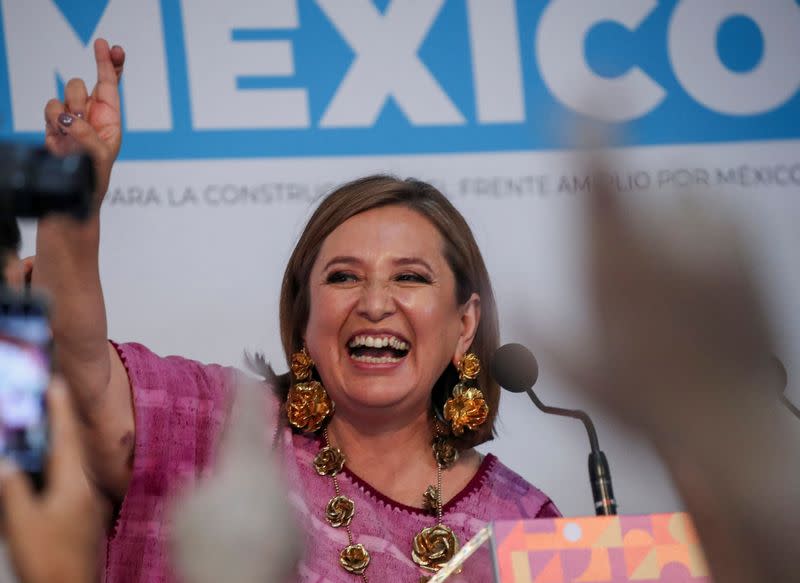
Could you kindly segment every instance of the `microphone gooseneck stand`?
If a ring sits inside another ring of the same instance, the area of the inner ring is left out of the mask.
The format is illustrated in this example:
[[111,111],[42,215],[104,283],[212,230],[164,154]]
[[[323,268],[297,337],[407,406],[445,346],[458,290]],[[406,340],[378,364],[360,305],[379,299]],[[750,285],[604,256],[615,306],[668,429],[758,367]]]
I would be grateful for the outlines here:
[[546,413],[578,419],[584,424],[589,439],[591,451],[588,458],[589,477],[597,515],[617,515],[617,505],[614,497],[610,471],[606,456],[600,449],[594,423],[585,411],[548,406],[541,401],[532,389],[538,377],[538,365],[534,356],[527,348],[519,344],[507,344],[497,349],[491,364],[491,375],[500,386],[514,393],[526,393],[537,408]]
[[536,407],[545,413],[578,419],[584,424],[588,435],[591,450],[588,459],[588,468],[596,515],[617,515],[617,507],[613,492],[610,470],[605,454],[599,447],[598,439],[594,425],[587,413],[582,410],[575,410],[549,406],[543,403],[534,392],[530,386],[525,391]]

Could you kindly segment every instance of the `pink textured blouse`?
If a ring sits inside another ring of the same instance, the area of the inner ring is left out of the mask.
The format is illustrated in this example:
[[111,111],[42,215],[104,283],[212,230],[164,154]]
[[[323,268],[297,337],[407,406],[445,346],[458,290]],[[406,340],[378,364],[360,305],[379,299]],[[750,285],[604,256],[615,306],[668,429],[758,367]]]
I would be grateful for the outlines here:
[[[152,583],[180,581],[169,565],[166,546],[169,528],[166,518],[172,498],[211,465],[215,441],[227,417],[236,370],[215,365],[206,365],[179,357],[159,357],[140,344],[125,344],[116,347],[126,367],[132,387],[136,424],[136,436],[132,478],[116,523],[107,540],[105,579],[107,583]],[[316,583],[360,581],[358,577],[347,573],[338,565],[338,553],[347,543],[345,531],[331,527],[324,521],[324,510],[333,493],[330,479],[317,475],[311,464],[321,444],[316,438],[295,434],[287,428],[279,431],[277,439],[278,457],[283,460],[286,482],[297,485],[290,496],[306,538],[306,558],[299,564],[297,580]],[[424,511],[395,502],[346,469],[339,479],[343,493],[354,500],[359,516],[353,524],[354,539],[368,547],[372,559],[367,572],[373,582],[417,582],[423,573],[410,558],[411,541],[418,531],[436,521]],[[558,516],[558,511],[549,498],[489,454],[484,458],[476,475],[443,509],[446,524],[453,529],[463,544],[490,520]],[[458,581],[491,582],[491,560],[487,550],[480,549]]]

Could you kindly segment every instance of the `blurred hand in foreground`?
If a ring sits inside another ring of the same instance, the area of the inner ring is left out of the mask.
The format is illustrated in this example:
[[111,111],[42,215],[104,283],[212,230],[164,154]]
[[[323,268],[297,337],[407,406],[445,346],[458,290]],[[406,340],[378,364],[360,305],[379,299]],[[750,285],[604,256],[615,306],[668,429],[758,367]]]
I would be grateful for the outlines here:
[[185,493],[174,510],[174,527],[171,539],[174,563],[183,579],[189,583],[251,583],[297,581],[296,566],[303,553],[303,543],[297,523],[298,518],[289,502],[289,490],[283,482],[269,446],[269,436],[265,434],[266,389],[263,384],[242,378],[236,392],[231,415],[219,445],[213,473],[200,481],[194,489]]
[[55,379],[48,390],[47,401],[50,420],[50,438],[52,446],[46,476],[46,485],[42,493],[35,493],[27,476],[8,462],[0,462],[0,504],[2,511],[4,531],[14,569],[20,580],[26,583],[86,583],[97,579],[102,518],[100,502],[84,474],[77,424],[67,392],[62,380]]
[[767,320],[742,243],[732,225],[704,213],[702,207],[681,206],[682,213],[652,225],[636,220],[615,193],[601,187],[590,194],[586,209],[586,247],[588,288],[596,333],[584,350],[550,351],[550,363],[588,397],[651,440],[666,464],[695,523],[715,582],[726,583],[796,582],[794,554],[798,549],[797,534],[800,530],[800,467],[797,442],[774,390],[773,346]]
[[643,431],[658,445],[676,440],[676,421],[688,440],[695,438],[694,431],[705,431],[711,415],[746,413],[775,397],[770,387],[773,348],[765,315],[742,245],[732,224],[703,213],[701,207],[688,207],[659,225],[658,233],[646,231],[642,222],[634,221],[615,193],[601,189],[589,196],[586,215],[588,287],[595,320],[596,334],[587,359],[561,358],[561,368],[588,394],[627,423]]

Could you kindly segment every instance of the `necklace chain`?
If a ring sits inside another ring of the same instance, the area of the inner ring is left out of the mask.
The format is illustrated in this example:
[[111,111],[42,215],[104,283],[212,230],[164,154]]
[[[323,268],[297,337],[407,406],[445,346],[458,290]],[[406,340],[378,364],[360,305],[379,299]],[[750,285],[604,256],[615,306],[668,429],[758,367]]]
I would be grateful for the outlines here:
[[[342,495],[337,475],[338,472],[331,475],[336,497],[340,497]],[[345,525],[345,529],[348,540],[348,546],[351,547],[354,545],[354,539],[351,528],[349,523]],[[326,447],[330,447],[330,441],[327,426],[323,429],[323,433]],[[365,572],[361,572],[360,577],[364,583],[368,583],[368,578]]]
[[[417,564],[429,571],[436,571],[458,550],[458,540],[450,528],[443,525],[442,520],[443,515],[442,492],[442,464],[436,458],[437,474],[437,481],[435,502],[436,528],[444,531],[451,542],[447,544],[445,549],[441,548],[441,540],[436,548],[425,551],[421,554],[430,553],[430,557],[419,556],[417,549],[417,539],[424,537],[431,528],[425,528],[415,537],[412,557]],[[360,577],[364,583],[368,583],[368,578],[365,571],[370,561],[369,552],[361,545],[356,545],[350,525],[354,512],[353,501],[348,499],[350,506],[350,518],[336,524],[329,521],[333,527],[344,526],[348,541],[348,546],[340,555],[340,564],[347,571]],[[344,454],[337,448],[331,448],[327,427],[323,427],[324,446],[319,452],[334,453],[335,463],[324,471],[317,467],[317,473],[330,476],[334,485],[335,497],[329,504],[343,498],[338,478],[338,474],[344,466],[345,461]],[[358,566],[354,566],[346,561],[344,557],[346,552],[357,549],[362,555]],[[420,581],[428,580],[427,577],[421,577]],[[318,458],[314,458],[316,467]]]

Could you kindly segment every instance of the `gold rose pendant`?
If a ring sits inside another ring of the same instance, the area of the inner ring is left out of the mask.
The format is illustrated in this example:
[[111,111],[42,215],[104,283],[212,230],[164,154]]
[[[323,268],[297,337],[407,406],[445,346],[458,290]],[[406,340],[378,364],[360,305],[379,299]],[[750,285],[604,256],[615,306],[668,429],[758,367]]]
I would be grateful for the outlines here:
[[473,353],[468,353],[460,361],[457,366],[460,381],[469,380],[475,380],[479,375],[481,371],[480,359]]
[[311,378],[311,371],[314,365],[314,363],[307,351],[306,347],[303,347],[301,351],[292,354],[290,360],[290,369],[298,381],[304,381]]
[[360,544],[353,544],[344,548],[340,554],[340,563],[343,568],[350,573],[357,575],[363,574],[370,562],[370,555],[364,546]]
[[443,412],[446,420],[450,422],[453,434],[459,436],[464,433],[464,429],[477,430],[487,419],[489,410],[482,393],[479,389],[467,387],[460,382],[454,389],[451,397],[446,401]]
[[426,570],[436,572],[451,559],[459,549],[459,543],[455,533],[448,527],[442,524],[431,527],[425,528],[414,537],[412,548],[412,558],[415,563]]
[[439,464],[444,470],[450,467],[458,460],[458,451],[447,438],[439,436],[434,441],[432,445],[433,454],[438,466]]
[[318,431],[326,419],[334,411],[334,406],[322,385],[316,381],[311,381],[292,385],[287,396],[286,409],[289,422],[292,426],[305,432],[312,433]]
[[344,455],[340,449],[327,445],[318,452],[313,461],[313,464],[318,474],[322,476],[335,477],[343,468],[345,463],[345,459]]
[[339,495],[331,499],[327,505],[326,510],[326,519],[330,525],[336,528],[350,525],[354,514],[354,501],[345,496]]
[[439,502],[439,497],[438,490],[434,485],[429,485],[423,494],[423,508],[431,514],[436,515]]

